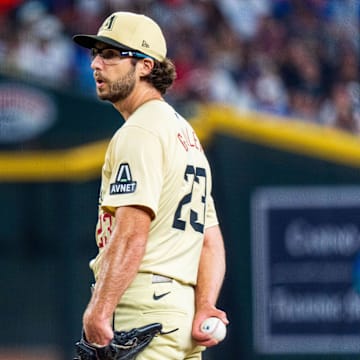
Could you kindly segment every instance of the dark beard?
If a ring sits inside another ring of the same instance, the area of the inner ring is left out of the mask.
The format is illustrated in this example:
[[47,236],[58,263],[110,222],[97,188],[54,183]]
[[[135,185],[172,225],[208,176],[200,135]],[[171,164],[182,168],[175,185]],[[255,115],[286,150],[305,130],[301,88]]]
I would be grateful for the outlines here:
[[127,74],[120,79],[115,82],[109,84],[110,89],[108,93],[98,94],[98,97],[102,100],[107,100],[113,103],[124,100],[130,95],[134,88],[136,83],[134,73],[135,75],[135,68],[130,70]]

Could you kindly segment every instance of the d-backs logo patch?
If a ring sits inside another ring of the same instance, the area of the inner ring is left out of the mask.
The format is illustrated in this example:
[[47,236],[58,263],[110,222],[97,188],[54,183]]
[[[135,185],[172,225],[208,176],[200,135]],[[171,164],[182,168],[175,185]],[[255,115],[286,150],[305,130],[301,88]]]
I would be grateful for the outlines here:
[[126,194],[135,192],[136,188],[137,182],[132,180],[132,178],[130,168],[128,163],[121,163],[117,174],[115,183],[111,183],[110,186],[110,195],[122,194]]
[[101,27],[102,30],[111,30],[113,26],[115,18],[116,18],[116,15],[111,15],[113,16],[108,17],[104,22]]

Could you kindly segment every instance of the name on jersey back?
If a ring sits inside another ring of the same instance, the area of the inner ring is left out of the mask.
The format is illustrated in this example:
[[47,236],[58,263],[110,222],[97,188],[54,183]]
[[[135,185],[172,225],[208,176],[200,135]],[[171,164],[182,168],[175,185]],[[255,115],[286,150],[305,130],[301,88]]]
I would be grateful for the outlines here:
[[186,151],[189,151],[189,149],[196,149],[202,152],[203,150],[199,140],[195,132],[190,128],[183,128],[177,135],[177,137],[180,142]]

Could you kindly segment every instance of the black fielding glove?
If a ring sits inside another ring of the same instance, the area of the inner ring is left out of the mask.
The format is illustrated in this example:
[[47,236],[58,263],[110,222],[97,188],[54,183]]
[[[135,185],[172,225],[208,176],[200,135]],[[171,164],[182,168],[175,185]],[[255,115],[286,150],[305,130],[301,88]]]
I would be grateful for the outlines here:
[[83,333],[81,340],[75,344],[75,348],[77,356],[73,360],[135,360],[137,355],[150,343],[155,336],[162,333],[162,325],[159,323],[152,323],[141,327],[135,328],[129,331],[114,331],[114,337],[108,346],[98,347],[88,343]]

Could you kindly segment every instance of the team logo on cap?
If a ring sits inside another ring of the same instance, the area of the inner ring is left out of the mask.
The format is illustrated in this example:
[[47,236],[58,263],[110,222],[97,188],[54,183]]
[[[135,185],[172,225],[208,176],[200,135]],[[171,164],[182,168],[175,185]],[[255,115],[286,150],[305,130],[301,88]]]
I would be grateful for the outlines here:
[[111,30],[113,26],[116,15],[113,15],[111,16],[105,20],[105,21],[102,26],[102,29],[105,30]]
[[135,192],[136,188],[137,182],[132,180],[132,178],[130,168],[128,163],[121,163],[116,178],[115,182],[110,184],[110,195],[122,194],[126,194]]

